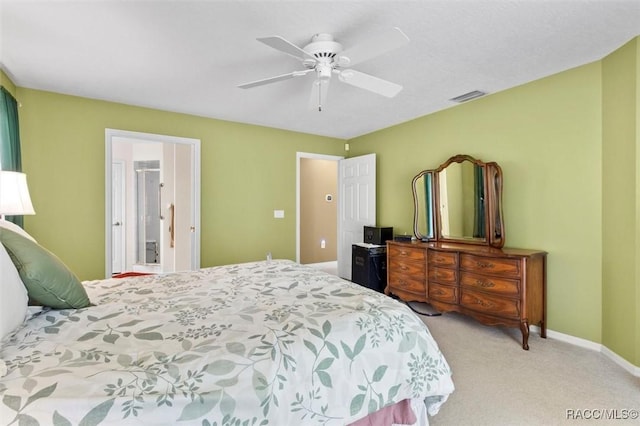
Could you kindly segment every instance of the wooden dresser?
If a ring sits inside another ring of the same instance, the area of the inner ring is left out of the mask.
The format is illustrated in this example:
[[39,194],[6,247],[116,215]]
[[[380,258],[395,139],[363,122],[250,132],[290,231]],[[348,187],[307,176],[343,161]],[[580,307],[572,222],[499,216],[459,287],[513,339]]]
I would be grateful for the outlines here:
[[468,315],[485,324],[519,327],[522,333],[522,348],[528,351],[529,324],[540,325],[541,336],[546,338],[546,251],[505,248],[500,249],[481,245],[435,242],[405,242],[387,241],[387,285],[384,294],[397,296],[400,300],[427,302],[441,312],[455,311]]

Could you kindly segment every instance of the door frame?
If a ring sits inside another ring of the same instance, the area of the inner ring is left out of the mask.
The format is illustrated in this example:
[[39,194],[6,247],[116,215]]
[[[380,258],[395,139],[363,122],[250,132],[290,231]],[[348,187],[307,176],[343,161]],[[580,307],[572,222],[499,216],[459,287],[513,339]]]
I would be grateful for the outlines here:
[[112,274],[112,225],[113,221],[112,214],[112,164],[113,160],[112,147],[114,138],[132,139],[152,143],[161,143],[184,144],[190,145],[193,149],[192,164],[191,190],[192,208],[192,215],[191,220],[193,228],[191,234],[191,270],[200,268],[200,204],[201,182],[201,161],[200,140],[196,139],[115,129],[105,128],[105,277],[110,278]]
[[[300,234],[301,236],[300,221],[301,210],[300,201],[300,179],[301,159],[307,159],[326,160],[338,162],[344,159],[344,156],[338,156],[304,152],[297,152],[296,155],[296,262],[300,263]],[[336,237],[337,243],[340,244],[339,237],[339,231]],[[336,216],[336,221],[339,221],[339,211]],[[338,171],[338,178],[339,176],[339,169]],[[338,186],[340,183],[338,180]]]

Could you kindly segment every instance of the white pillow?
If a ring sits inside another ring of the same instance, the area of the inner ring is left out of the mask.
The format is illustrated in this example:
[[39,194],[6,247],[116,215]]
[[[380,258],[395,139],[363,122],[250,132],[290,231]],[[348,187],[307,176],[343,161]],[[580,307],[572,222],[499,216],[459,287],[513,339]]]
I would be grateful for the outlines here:
[[33,241],[33,242],[37,242],[34,237],[27,233],[24,229],[17,225],[4,219],[0,219],[0,227],[3,227],[19,234]]
[[27,312],[28,296],[26,288],[22,282],[18,272],[7,252],[4,246],[0,243],[0,340],[4,339],[7,335],[14,331],[25,319]]

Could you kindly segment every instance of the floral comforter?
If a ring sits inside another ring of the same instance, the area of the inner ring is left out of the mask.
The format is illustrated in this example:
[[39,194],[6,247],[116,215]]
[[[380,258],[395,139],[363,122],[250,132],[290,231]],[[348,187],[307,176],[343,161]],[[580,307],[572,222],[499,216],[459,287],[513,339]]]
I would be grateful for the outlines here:
[[423,322],[401,303],[342,279],[290,261],[277,260],[207,268],[195,272],[84,282],[94,307],[75,310],[45,310],[33,316],[2,345],[0,355],[8,370],[0,380],[0,417],[2,424],[79,425],[183,425],[345,425],[385,406],[409,398],[425,399],[430,414],[435,414],[454,388],[449,367]]

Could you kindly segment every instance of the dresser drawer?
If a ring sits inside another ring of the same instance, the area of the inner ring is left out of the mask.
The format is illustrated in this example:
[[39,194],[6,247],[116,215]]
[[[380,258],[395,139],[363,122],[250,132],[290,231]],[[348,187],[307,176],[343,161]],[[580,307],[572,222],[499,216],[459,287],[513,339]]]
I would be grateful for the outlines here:
[[405,259],[393,257],[389,259],[388,269],[393,272],[407,274],[419,277],[419,278],[424,280],[425,276],[425,265],[423,262],[409,261]]
[[462,288],[460,298],[460,305],[469,309],[494,316],[509,318],[519,319],[521,310],[519,300],[501,297],[473,291]]
[[466,272],[461,272],[460,277],[460,284],[463,286],[467,286],[476,289],[498,294],[516,296],[520,294],[520,281],[511,279],[504,278],[497,276],[492,276],[482,275]]
[[454,285],[457,283],[457,270],[453,269],[434,267],[429,266],[428,273],[429,282],[434,281],[445,284],[449,284]]
[[458,303],[458,293],[456,287],[442,285],[430,283],[428,291],[429,299],[432,299],[447,303],[451,303],[455,304]]
[[426,251],[422,248],[416,248],[412,247],[389,244],[388,247],[388,256],[392,259],[405,259],[409,260],[425,262],[425,253]]
[[458,256],[456,252],[449,252],[434,250],[429,250],[428,255],[428,262],[430,265],[450,267],[452,268],[457,266],[458,262]]
[[422,295],[426,295],[426,288],[424,274],[412,275],[392,269],[389,270],[388,283],[389,287],[405,291]]
[[462,269],[469,271],[511,277],[520,278],[521,274],[520,261],[517,259],[497,258],[467,254],[461,254],[460,264]]

